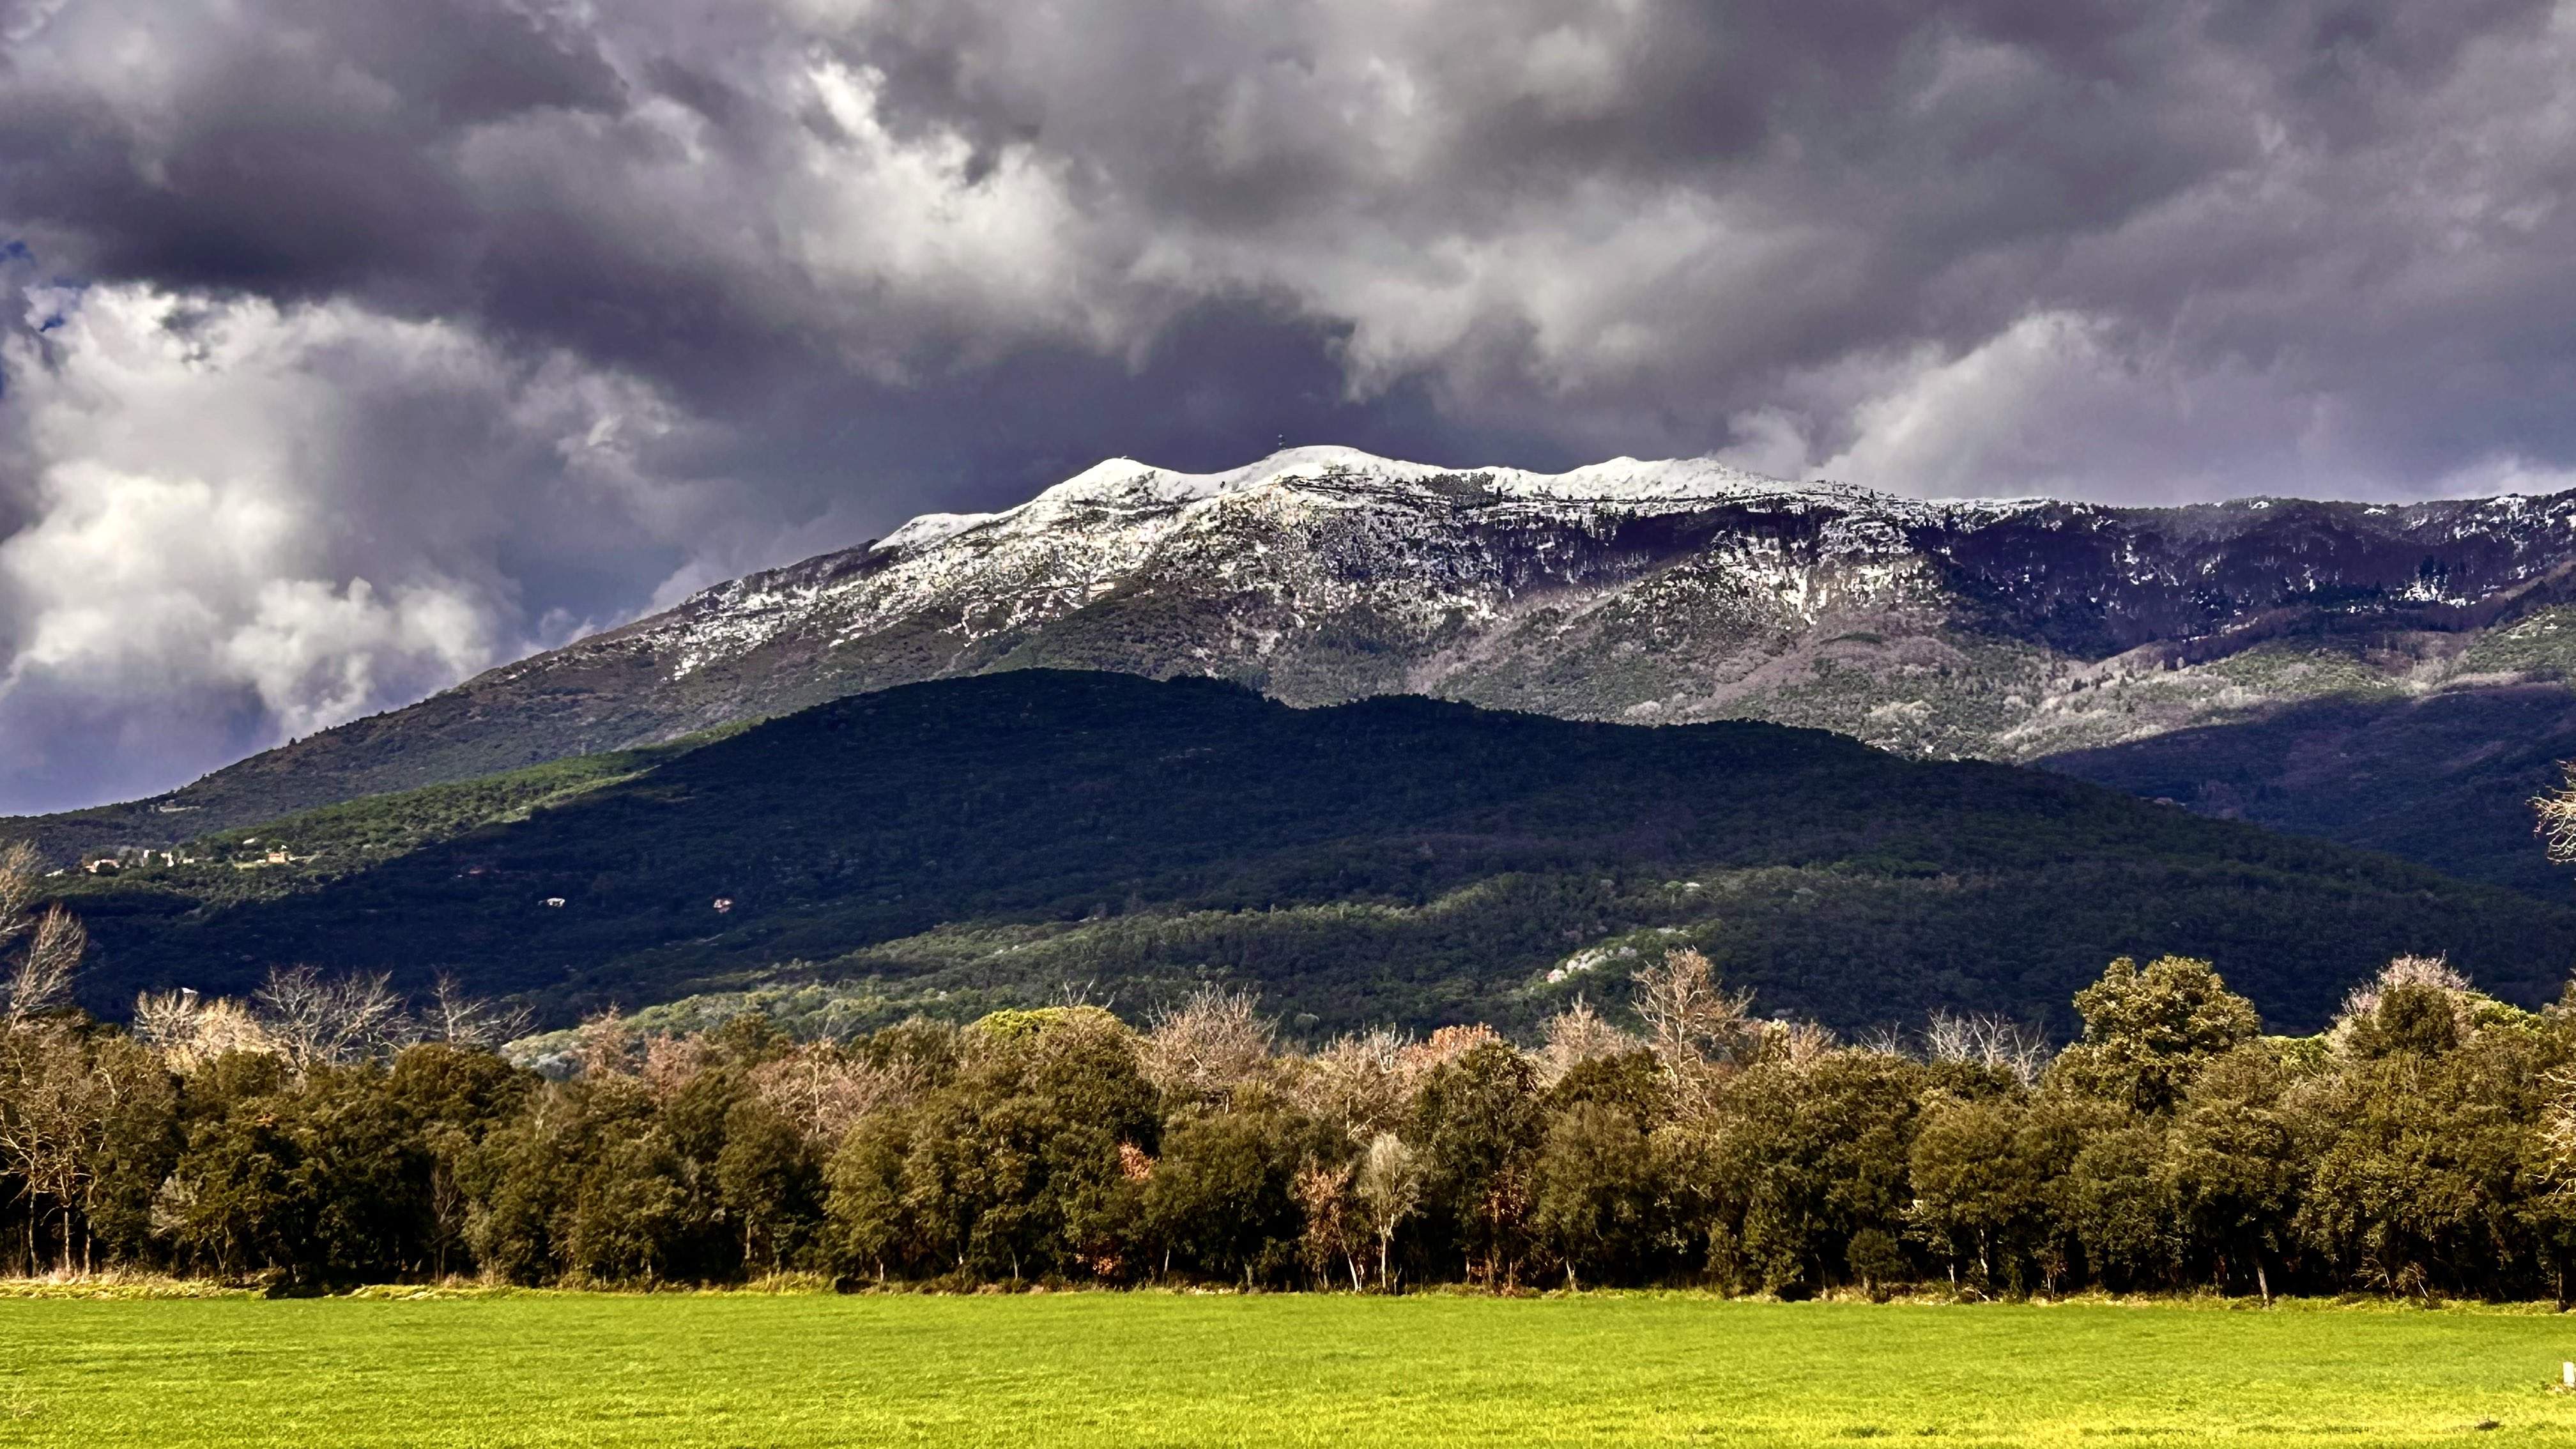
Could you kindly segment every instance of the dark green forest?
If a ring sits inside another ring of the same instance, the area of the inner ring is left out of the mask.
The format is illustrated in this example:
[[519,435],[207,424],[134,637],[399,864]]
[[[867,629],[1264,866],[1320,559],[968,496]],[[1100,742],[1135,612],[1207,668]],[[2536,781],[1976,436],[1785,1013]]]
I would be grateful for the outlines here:
[[2347,985],[2398,954],[2441,952],[2499,1000],[2537,1006],[2576,958],[2576,910],[2363,852],[2219,821],[2039,772],[1986,764],[1909,762],[1824,733],[1745,722],[1652,728],[1571,722],[1402,697],[1298,711],[1224,684],[1033,670],[915,685],[835,702],[693,746],[580,761],[363,801],[211,837],[113,875],[48,881],[84,915],[94,939],[82,1004],[113,1018],[144,988],[242,996],[278,967],[390,972],[397,991],[418,994],[443,972],[478,994],[528,1002],[542,1025],[704,993],[792,987],[833,1000],[841,1031],[1082,997],[1145,1013],[1208,985],[1255,990],[1301,1041],[1381,1023],[1419,1031],[1478,1020],[1528,1034],[1580,993],[1617,1010],[1633,967],[1678,946],[1700,949],[1773,1011],[1850,1032],[1943,1010],[2000,1014],[2071,1032],[2070,996],[2116,955],[2202,957],[2287,1029],[2321,1028]]

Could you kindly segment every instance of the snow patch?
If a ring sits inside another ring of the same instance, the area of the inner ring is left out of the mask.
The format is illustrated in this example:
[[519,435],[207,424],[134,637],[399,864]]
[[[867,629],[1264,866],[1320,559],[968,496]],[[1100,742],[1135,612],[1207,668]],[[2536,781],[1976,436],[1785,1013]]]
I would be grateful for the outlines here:
[[1852,542],[1881,547],[1901,542],[1903,528],[1982,522],[2047,504],[2047,500],[1917,501],[1831,480],[1798,483],[1756,474],[1710,458],[1643,460],[1623,456],[1554,475],[1494,466],[1450,467],[1386,458],[1342,445],[1289,448],[1237,469],[1199,475],[1163,469],[1129,458],[1109,458],[1041,492],[1028,502],[997,514],[925,515],[896,531],[884,546],[924,547],[990,523],[1057,527],[1071,514],[1104,508],[1146,511],[1174,510],[1254,495],[1286,507],[1347,507],[1353,482],[1393,491],[1437,478],[1483,478],[1495,501],[1576,519],[1597,513],[1662,514],[1721,504],[1764,502],[1788,508],[1829,510]]
[[913,518],[880,541],[877,550],[898,551],[925,548],[992,520],[996,515],[988,513],[928,513]]

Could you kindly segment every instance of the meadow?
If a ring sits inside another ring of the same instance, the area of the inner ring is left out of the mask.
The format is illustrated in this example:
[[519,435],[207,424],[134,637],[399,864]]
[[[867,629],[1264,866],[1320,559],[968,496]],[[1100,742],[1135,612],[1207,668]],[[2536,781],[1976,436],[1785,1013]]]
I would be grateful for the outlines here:
[[1665,1293],[1549,1297],[1075,1294],[988,1297],[528,1294],[476,1298],[0,1301],[0,1443],[33,1445],[656,1446],[989,1445],[1817,1445],[1897,1438],[1951,1445],[2576,1443],[2576,1396],[2553,1391],[2560,1360],[2576,1356],[2576,1321],[2534,1312],[2306,1306],[1783,1304]]

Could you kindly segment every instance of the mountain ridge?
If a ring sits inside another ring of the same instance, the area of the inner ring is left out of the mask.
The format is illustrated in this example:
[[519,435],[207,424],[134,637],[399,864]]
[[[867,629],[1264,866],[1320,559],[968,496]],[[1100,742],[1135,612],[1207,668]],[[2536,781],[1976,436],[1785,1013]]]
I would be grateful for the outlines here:
[[[30,823],[63,855],[74,841],[154,843],[344,798],[639,745],[890,685],[1035,665],[1228,678],[1300,705],[1408,692],[1571,717],[1660,723],[1744,717],[1829,729],[1908,754],[2044,763],[2110,781],[2157,773],[2136,756],[2171,734],[2259,726],[2313,700],[2459,700],[2529,724],[2531,690],[2576,706],[2576,493],[2383,505],[2265,498],[2147,510],[2049,499],[1915,500],[1842,483],[1770,480],[1708,460],[1614,460],[1561,474],[1446,469],[1325,447],[1290,450],[1228,473],[1186,474],[1110,459],[1006,511],[917,517],[884,539],[716,585],[665,611],[480,675],[418,704],[326,731],[151,800]],[[2479,789],[2481,837],[2453,863],[2529,889],[2548,886],[2545,868],[2499,835],[2504,792],[2536,788],[2532,767]],[[2223,785],[2280,752],[2276,741],[2190,781],[2160,776],[2152,793],[2261,820],[2275,789]],[[2576,754],[2576,707],[2554,713],[2539,744]],[[2276,824],[2315,826],[2296,810],[2272,810]]]

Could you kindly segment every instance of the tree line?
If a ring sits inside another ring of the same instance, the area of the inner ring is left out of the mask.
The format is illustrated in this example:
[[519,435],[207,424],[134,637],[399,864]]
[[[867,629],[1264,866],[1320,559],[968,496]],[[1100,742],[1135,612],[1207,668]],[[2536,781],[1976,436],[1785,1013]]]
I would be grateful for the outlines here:
[[2198,959],[2118,960],[2075,999],[2082,1035],[2059,1051],[2005,1020],[1937,1015],[1921,1032],[1849,1043],[1815,1026],[1762,1018],[1694,951],[1675,951],[1639,970],[1619,1021],[1578,1002],[1523,1045],[1482,1027],[1352,1034],[1306,1049],[1284,1046],[1248,996],[1207,990],[1141,1026],[1092,1005],[1001,1011],[964,1026],[918,1019],[848,1040],[796,1040],[755,1015],[701,1033],[642,1035],[612,1015],[588,1022],[567,1075],[514,1067],[497,1048],[523,1024],[447,988],[414,1005],[376,978],[279,971],[248,1001],[147,994],[125,1027],[92,1020],[68,1004],[84,941],[71,916],[36,909],[32,857],[0,857],[0,944],[11,965],[0,1032],[0,1259],[29,1274],[172,1273],[308,1287],[468,1275],[526,1284],[695,1285],[791,1274],[883,1285],[1194,1283],[1381,1292],[1448,1282],[1503,1287],[1675,1284],[1764,1293],[2352,1292],[2567,1300],[2576,1250],[2576,997],[2534,1013],[2485,997],[2436,959],[2400,958],[2354,993],[2316,1037],[2263,1036],[2254,1007]]

